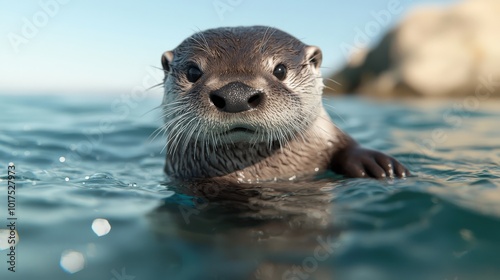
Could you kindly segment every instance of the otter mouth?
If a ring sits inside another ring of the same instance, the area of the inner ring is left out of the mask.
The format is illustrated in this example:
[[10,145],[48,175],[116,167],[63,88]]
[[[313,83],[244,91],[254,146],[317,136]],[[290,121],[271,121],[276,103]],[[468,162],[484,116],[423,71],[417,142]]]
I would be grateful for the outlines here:
[[227,134],[234,133],[255,133],[255,130],[250,129],[245,127],[236,127],[231,129],[226,132]]

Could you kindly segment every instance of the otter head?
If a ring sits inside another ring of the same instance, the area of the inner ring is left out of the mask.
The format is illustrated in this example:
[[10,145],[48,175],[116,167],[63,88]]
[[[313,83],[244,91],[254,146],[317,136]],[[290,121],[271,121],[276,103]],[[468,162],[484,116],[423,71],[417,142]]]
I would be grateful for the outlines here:
[[320,72],[322,53],[318,47],[306,45],[291,35],[274,28],[259,26],[247,27],[221,28],[212,29],[197,33],[186,39],[174,50],[165,52],[162,57],[162,65],[165,72],[163,109],[165,124],[163,128],[167,135],[167,155],[182,152],[190,146],[206,147],[206,151],[216,151],[218,147],[227,147],[242,144],[258,145],[263,143],[270,147],[276,143],[281,146],[301,136],[320,114],[322,89],[323,85]]

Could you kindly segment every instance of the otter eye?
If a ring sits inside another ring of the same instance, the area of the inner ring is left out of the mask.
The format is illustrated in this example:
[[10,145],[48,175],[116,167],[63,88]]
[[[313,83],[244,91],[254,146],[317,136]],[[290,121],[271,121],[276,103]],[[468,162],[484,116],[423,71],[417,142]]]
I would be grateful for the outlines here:
[[281,81],[283,81],[285,79],[287,71],[287,69],[284,64],[279,64],[274,68],[273,73],[273,75]]
[[192,83],[196,82],[202,75],[202,73],[200,69],[195,66],[191,66],[188,70],[186,74],[188,81]]

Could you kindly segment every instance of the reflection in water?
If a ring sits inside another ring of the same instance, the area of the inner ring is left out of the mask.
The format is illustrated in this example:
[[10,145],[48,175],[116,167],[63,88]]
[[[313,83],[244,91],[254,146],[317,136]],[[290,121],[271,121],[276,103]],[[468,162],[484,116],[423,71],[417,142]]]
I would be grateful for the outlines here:
[[[164,204],[149,214],[150,224],[159,239],[176,239],[181,245],[182,251],[197,252],[193,255],[185,256],[185,265],[191,262],[193,269],[197,271],[193,279],[208,273],[214,279],[435,279],[444,279],[448,277],[481,275],[478,279],[487,279],[497,271],[493,266],[500,258],[491,253],[500,249],[497,239],[500,229],[497,217],[483,215],[465,203],[456,204],[459,191],[437,191],[445,181],[413,177],[405,180],[386,181],[368,180],[350,180],[272,183],[251,185],[223,183],[183,184],[171,189],[177,193],[164,200]],[[491,244],[484,248],[479,241]],[[461,183],[455,183],[457,190]]]
[[[292,279],[305,279],[310,276],[317,277],[313,279],[332,279],[333,270],[326,265],[336,246],[335,240],[340,230],[332,226],[332,204],[334,183],[327,181],[314,181],[312,182],[278,182],[263,184],[252,184],[218,183],[210,182],[186,184],[176,188],[176,195],[166,199],[164,204],[151,213],[151,223],[155,232],[164,236],[181,236],[188,241],[202,246],[215,245],[229,260],[252,263],[252,267],[247,267],[248,273],[247,279]],[[286,259],[273,257],[273,255],[287,255]]]

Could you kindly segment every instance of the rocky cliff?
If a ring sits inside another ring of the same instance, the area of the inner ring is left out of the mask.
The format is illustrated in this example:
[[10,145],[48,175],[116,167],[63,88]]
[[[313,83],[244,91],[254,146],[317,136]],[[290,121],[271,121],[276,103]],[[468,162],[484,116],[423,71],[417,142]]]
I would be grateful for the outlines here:
[[423,7],[413,10],[397,27],[386,34],[379,44],[372,49],[353,56],[344,68],[331,77],[337,84],[325,78],[326,92],[335,93],[356,93],[381,97],[388,96],[419,96],[432,97],[477,95],[483,97],[495,96],[500,98],[500,0],[466,0],[453,6],[445,7]]

